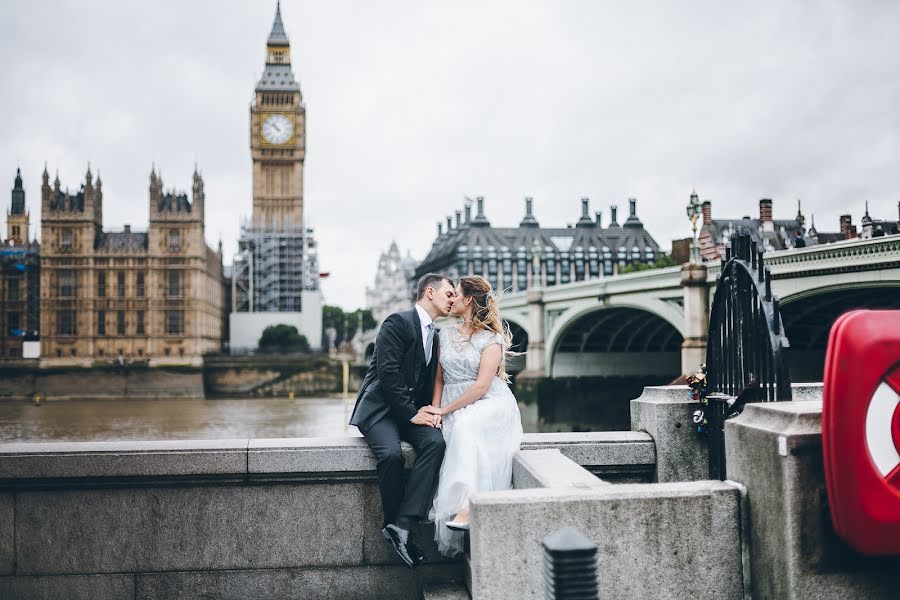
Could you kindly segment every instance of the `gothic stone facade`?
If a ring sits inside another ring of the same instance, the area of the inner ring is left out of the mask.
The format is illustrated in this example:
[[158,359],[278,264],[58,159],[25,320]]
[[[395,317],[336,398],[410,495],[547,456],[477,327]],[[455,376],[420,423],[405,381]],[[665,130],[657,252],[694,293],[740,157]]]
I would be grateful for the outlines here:
[[204,233],[204,188],[202,179],[195,169],[191,201],[184,192],[164,191],[162,177],[151,171],[149,193],[149,231],[137,232],[126,226],[122,232],[102,231],[102,181],[93,179],[89,169],[78,192],[74,193],[61,189],[58,176],[51,187],[45,168],[42,187],[41,252],[41,365],[74,364],[86,365],[111,360],[146,361],[150,364],[202,364],[202,354],[221,350],[223,305],[221,250],[215,252],[206,245]]

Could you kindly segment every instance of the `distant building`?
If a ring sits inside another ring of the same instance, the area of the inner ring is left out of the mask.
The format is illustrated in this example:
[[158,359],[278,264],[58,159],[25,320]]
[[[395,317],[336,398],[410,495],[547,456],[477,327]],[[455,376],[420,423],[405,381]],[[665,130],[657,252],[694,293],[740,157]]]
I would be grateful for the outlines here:
[[0,251],[0,359],[17,358],[29,355],[29,347],[35,351],[40,329],[40,290],[39,243],[30,239],[30,216],[25,207],[25,193],[20,170],[17,169],[10,205],[7,215],[7,234]]
[[438,222],[437,236],[429,253],[416,269],[416,278],[429,271],[445,273],[453,277],[475,274],[486,277],[496,289],[522,291],[534,286],[549,286],[613,275],[630,263],[654,263],[662,254],[657,243],[644,228],[636,213],[636,199],[629,199],[629,215],[623,224],[619,224],[617,206],[611,206],[611,222],[604,227],[599,211],[593,219],[589,214],[589,199],[583,198],[581,202],[581,216],[573,226],[554,228],[541,227],[533,213],[533,198],[525,198],[525,214],[518,227],[493,227],[485,215],[483,197],[478,197],[476,217],[471,218],[471,208],[466,204],[464,220],[460,211],[456,211],[456,220],[447,217],[446,228]]
[[151,169],[149,191],[149,229],[145,232],[132,231],[127,224],[122,231],[103,231],[102,224],[103,193],[100,176],[95,181],[89,168],[79,189],[75,194],[61,188],[58,176],[51,187],[46,167],[43,173],[41,225],[41,364],[91,364],[96,360],[119,359],[146,360],[151,364],[202,364],[202,354],[221,350],[223,302],[222,255],[207,246],[204,231],[205,197],[203,180],[195,168],[191,200],[186,193],[164,190],[161,174]]
[[[859,233],[849,214],[840,216],[839,232],[823,232],[817,230],[813,219],[809,228],[805,228],[806,220],[798,203],[796,216],[791,219],[773,219],[773,203],[771,199],[764,198],[759,201],[759,218],[750,217],[719,219],[713,218],[711,201],[707,200],[702,203],[702,225],[698,238],[701,258],[706,261],[724,257],[726,245],[739,228],[747,228],[760,249],[768,251],[794,248],[794,241],[798,233],[807,246],[876,235],[891,235],[898,232],[898,223],[880,220],[876,221],[869,217],[867,204],[865,215],[862,220],[863,232]],[[885,233],[876,234],[877,230]],[[696,199],[696,192],[692,197]]]
[[407,251],[405,258],[401,254],[396,242],[392,241],[389,249],[380,256],[373,286],[366,288],[366,307],[371,311],[376,322],[380,323],[392,313],[411,308],[415,298],[415,271],[418,264]]
[[279,3],[266,47],[264,71],[255,88],[254,100],[250,108],[250,147],[252,163],[252,218],[241,225],[238,253],[233,263],[229,338],[231,352],[254,350],[265,326],[277,324],[295,325],[315,349],[319,347],[322,335],[322,305],[317,248],[313,230],[304,226],[304,165],[306,144],[305,131],[306,107],[291,65],[291,48],[283,25]]

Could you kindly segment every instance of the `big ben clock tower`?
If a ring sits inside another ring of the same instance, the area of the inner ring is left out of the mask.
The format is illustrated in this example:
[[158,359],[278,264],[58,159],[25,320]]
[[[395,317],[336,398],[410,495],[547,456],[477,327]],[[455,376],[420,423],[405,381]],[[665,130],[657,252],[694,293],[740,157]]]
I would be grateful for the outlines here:
[[278,2],[274,21],[266,46],[265,69],[255,88],[255,98],[250,110],[250,142],[252,161],[252,220],[242,223],[237,253],[232,266],[232,311],[229,318],[229,344],[232,351],[255,350],[265,326],[283,324],[295,326],[315,350],[322,345],[322,299],[319,282],[318,252],[313,230],[304,223],[305,110],[300,88],[291,67],[290,47]]
[[255,89],[255,100],[250,110],[250,140],[252,161],[253,199],[252,223],[255,229],[284,232],[303,231],[303,172],[305,152],[305,112],[300,87],[292,72],[289,40],[285,32],[278,2],[275,18],[266,49],[265,69]]

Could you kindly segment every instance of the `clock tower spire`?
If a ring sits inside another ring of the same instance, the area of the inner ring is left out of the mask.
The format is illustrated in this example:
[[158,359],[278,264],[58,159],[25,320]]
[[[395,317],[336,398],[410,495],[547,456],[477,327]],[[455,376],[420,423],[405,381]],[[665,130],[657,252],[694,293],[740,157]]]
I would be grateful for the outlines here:
[[289,40],[285,31],[278,1],[272,29],[267,40],[264,71],[255,88],[255,98],[250,110],[250,142],[253,167],[253,228],[271,231],[303,231],[303,170],[305,155],[305,109],[300,88],[292,70]]

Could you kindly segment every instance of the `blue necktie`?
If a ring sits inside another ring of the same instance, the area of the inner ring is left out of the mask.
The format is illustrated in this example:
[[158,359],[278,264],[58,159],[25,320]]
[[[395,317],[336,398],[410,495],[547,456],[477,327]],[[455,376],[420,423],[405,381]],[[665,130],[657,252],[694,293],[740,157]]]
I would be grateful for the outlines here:
[[428,324],[428,332],[425,345],[425,361],[426,367],[429,363],[432,355],[434,336],[434,322]]

